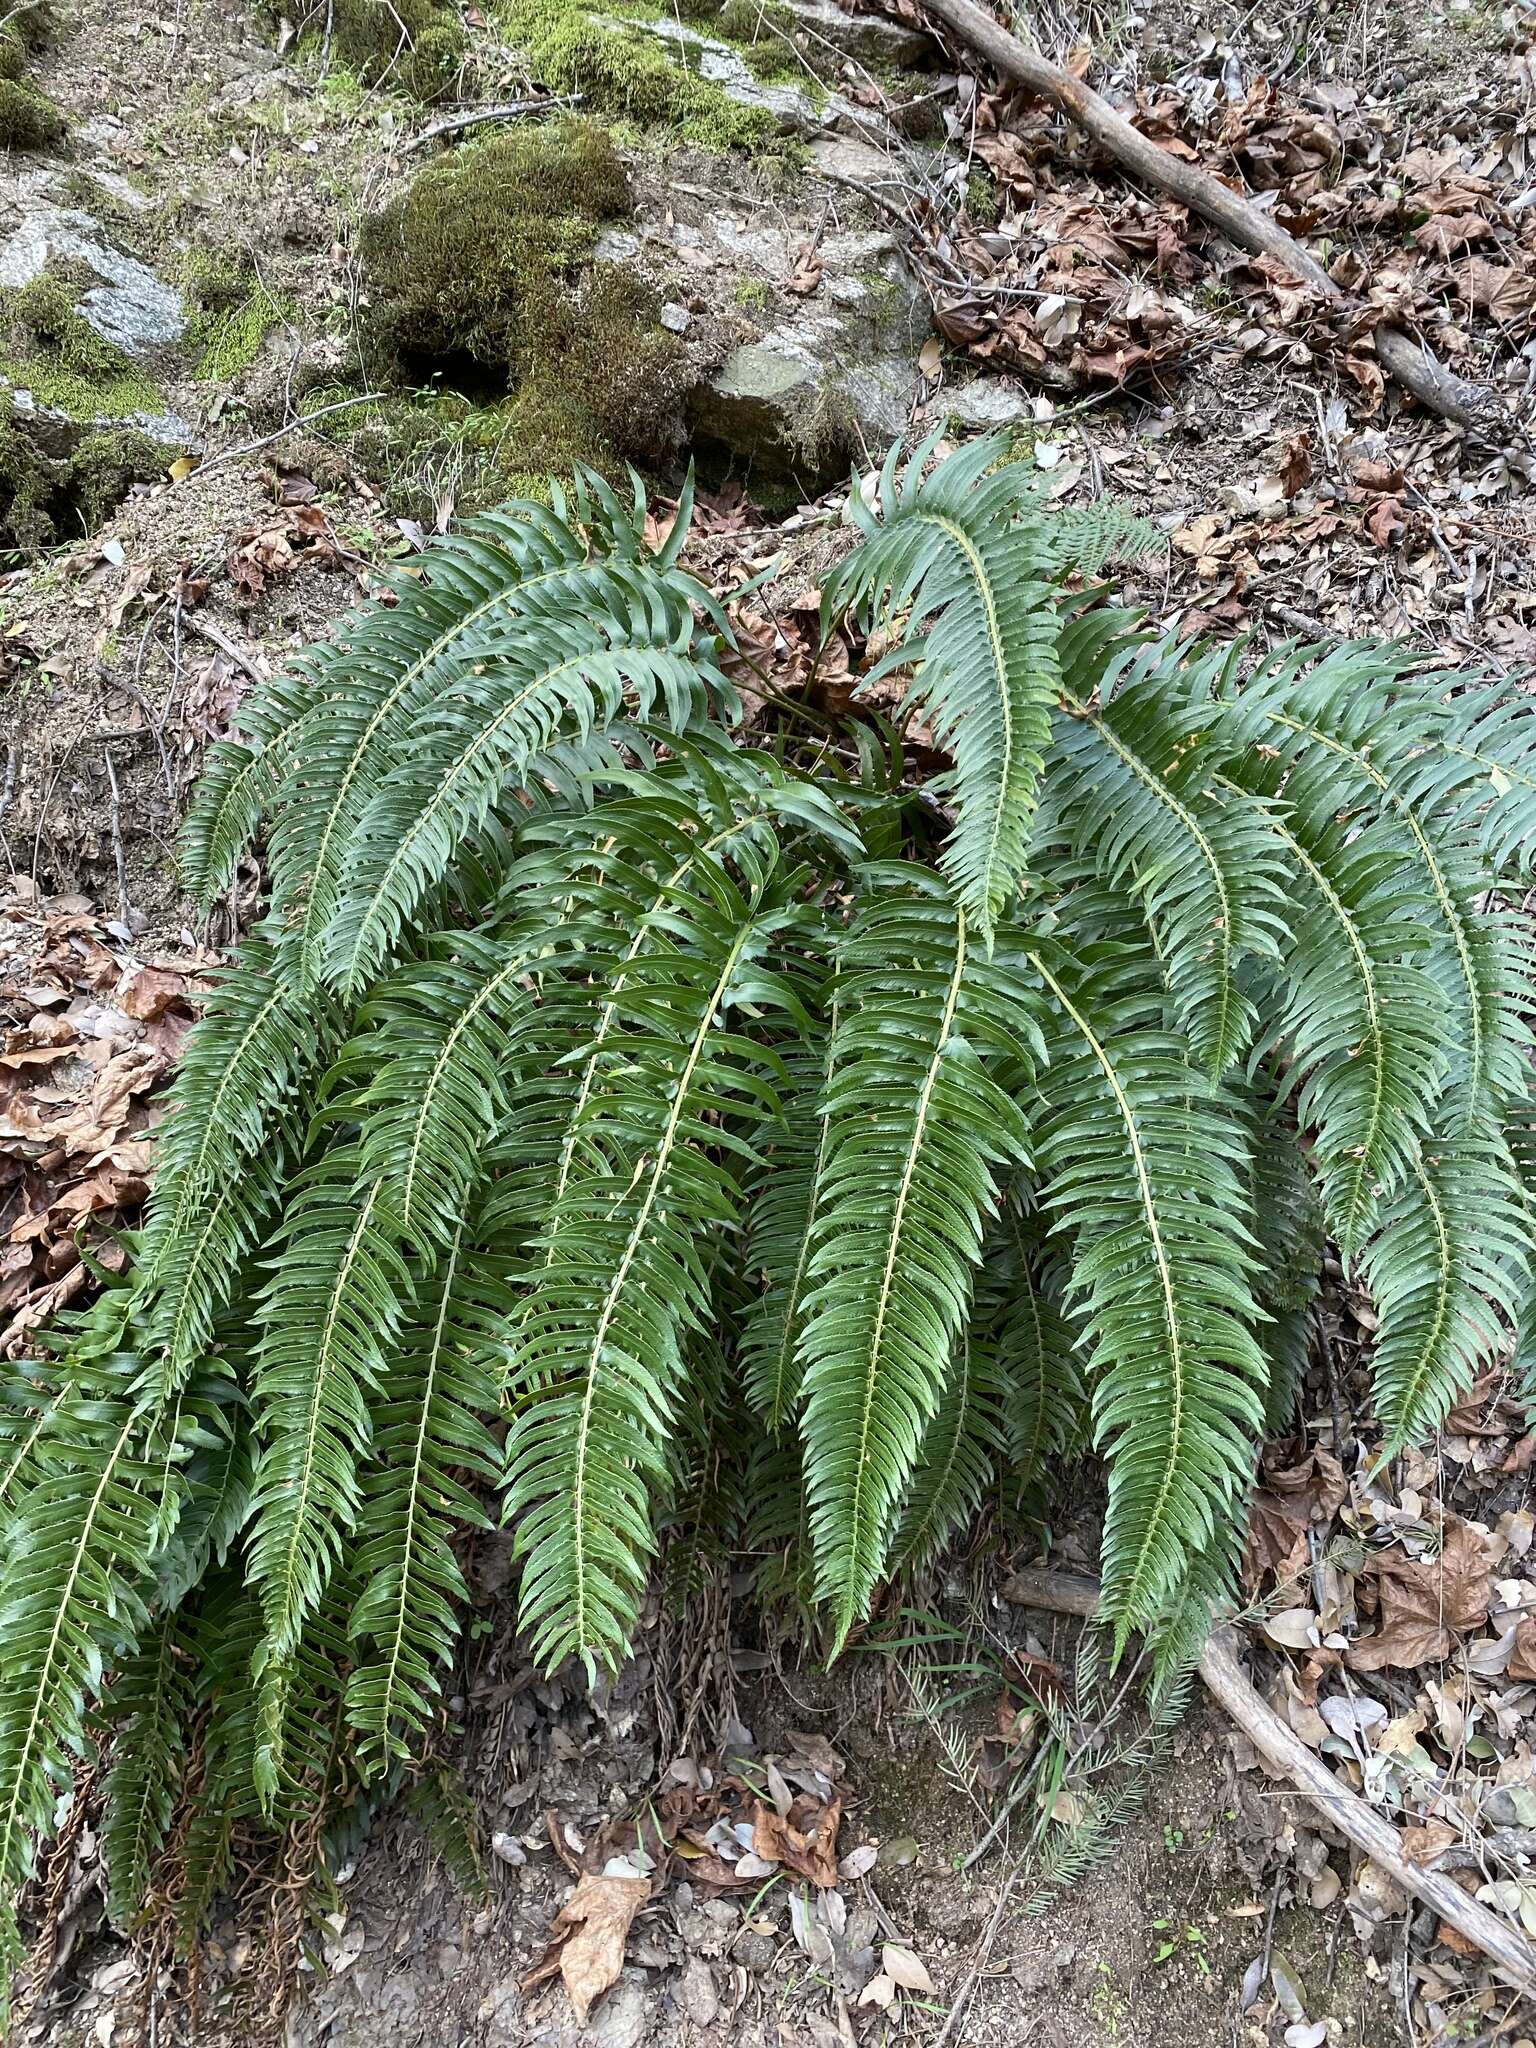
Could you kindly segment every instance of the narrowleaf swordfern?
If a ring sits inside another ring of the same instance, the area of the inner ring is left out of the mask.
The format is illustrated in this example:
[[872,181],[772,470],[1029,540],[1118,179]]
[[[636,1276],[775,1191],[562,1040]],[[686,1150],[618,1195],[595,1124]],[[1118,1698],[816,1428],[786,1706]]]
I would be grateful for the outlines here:
[[888,1578],[928,1563],[984,1503],[1091,1446],[1109,1473],[1101,1578],[1112,1649],[1143,1631],[1171,1664],[1231,1583],[1256,1440],[1289,1412],[1326,1231],[1377,1305],[1376,1398],[1389,1450],[1429,1431],[1520,1322],[1527,1261],[1529,964],[1514,910],[1536,841],[1536,723],[1529,712],[1374,644],[1245,651],[1171,639],[1115,605],[1096,580],[1112,555],[1155,539],[1122,514],[1050,508],[1029,471],[982,440],[934,465],[930,445],[849,498],[858,544],[825,583],[825,621],[869,628],[950,766],[919,791],[868,722],[811,751],[734,745],[727,621],[679,562],[687,505],[664,543],[595,479],[549,509],[517,504],[445,541],[243,707],[244,741],[215,749],[184,836],[188,884],[209,903],[264,829],[271,900],[188,1041],[134,1271],[10,1390],[0,1448],[0,1886],[13,1901],[88,1739],[112,1756],[105,1839],[114,1914],[128,1923],[152,1888],[192,1927],[250,1830],[316,1830],[315,1815],[410,1768],[438,1724],[464,1602],[457,1536],[500,1517],[516,1530],[522,1622],[541,1664],[621,1659],[664,1538],[754,1553],[764,1582],[798,1588],[839,1650]]

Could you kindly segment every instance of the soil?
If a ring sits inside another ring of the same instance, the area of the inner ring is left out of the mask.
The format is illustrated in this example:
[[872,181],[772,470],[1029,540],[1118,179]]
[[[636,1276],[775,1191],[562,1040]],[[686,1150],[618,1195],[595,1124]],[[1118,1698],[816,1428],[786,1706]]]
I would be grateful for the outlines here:
[[[1225,1724],[1196,1705],[1101,1866],[1039,1913],[1026,1913],[1008,1835],[973,1870],[960,1869],[987,1828],[990,1801],[969,1773],[993,1736],[993,1697],[924,1722],[899,1661],[857,1657],[830,1675],[718,1630],[706,1655],[657,1619],[620,1682],[590,1701],[575,1681],[543,1683],[522,1665],[490,1566],[477,1636],[441,1764],[471,1797],[491,1879],[487,1903],[467,1898],[408,1812],[386,1812],[359,1847],[286,2036],[298,2048],[444,2048],[536,2042],[555,2048],[825,2048],[871,2037],[1058,2048],[1216,2048],[1297,2038],[1361,2048],[1415,2039],[1395,1967],[1410,1925],[1396,1900],[1368,1945],[1343,1910],[1308,1906],[1329,1853],[1313,1815],[1268,1782]],[[277,666],[414,550],[423,503],[452,513],[453,479],[361,459],[350,441],[295,426],[294,403],[336,374],[356,311],[355,226],[401,170],[389,147],[422,114],[386,92],[345,93],[292,51],[279,56],[274,18],[237,0],[184,0],[156,12],[75,0],[36,79],[70,114],[73,164],[126,177],[152,203],[120,225],[136,252],[172,276],[193,250],[244,253],[284,312],[253,361],[225,384],[173,378],[166,395],[204,435],[210,455],[189,476],[138,487],[98,530],[0,580],[0,825],[8,867],[46,896],[82,895],[108,907],[140,954],[227,940],[254,899],[255,870],[197,933],[174,874],[173,837],[206,746],[228,729],[249,674]],[[1212,523],[1136,593],[1165,621],[1384,634],[1528,687],[1533,656],[1528,585],[1535,515],[1512,465],[1421,419],[1347,415],[1315,368],[1258,358],[1218,336],[1161,393],[1058,412],[1042,399],[1034,432],[1072,487],[1117,490],[1178,535]],[[650,1795],[676,1758],[704,1756],[747,1732],[761,1754],[818,1735],[844,1759],[843,1847],[878,1845],[874,1868],[842,1886],[848,1945],[901,1941],[920,1957],[934,1985],[882,2017],[796,1942],[787,1884],[748,1904],[675,1881],[637,1921],[623,1976],[579,2031],[558,1981],[520,1990],[571,1882],[571,1842]],[[1436,122],[1470,119],[1501,27],[1490,8],[1308,7],[1297,12],[1148,0],[1131,23],[1042,7],[1041,34],[1062,49],[1092,39],[1117,77],[1167,76],[1212,38],[1252,66],[1385,89]],[[1343,495],[1363,461],[1409,468],[1430,511],[1412,550],[1248,531],[1244,498],[1301,436],[1311,438],[1318,482]],[[723,199],[810,243],[832,221],[874,218],[840,190],[685,150],[648,148],[635,163],[641,214],[693,221]],[[28,2038],[64,2044],[129,2040],[133,1971],[86,1899]],[[824,508],[791,542],[806,566],[769,587],[791,606],[814,580],[834,514]],[[717,353],[736,337],[731,296],[718,279],[700,296],[698,335]],[[1070,1652],[1001,1607],[983,1616],[988,1640],[1053,1656]],[[214,1932],[212,1981],[249,1962],[250,1932],[234,1917]],[[152,1996],[164,2040],[188,2024],[177,1980],[167,1974]],[[1245,1998],[1279,1957],[1297,2008]],[[260,2034],[208,2012],[191,2036],[213,2047]],[[947,2036],[944,2013],[979,1969],[962,2028]],[[914,425],[944,416],[938,388]],[[1516,2037],[1496,2014],[1480,2038]]]

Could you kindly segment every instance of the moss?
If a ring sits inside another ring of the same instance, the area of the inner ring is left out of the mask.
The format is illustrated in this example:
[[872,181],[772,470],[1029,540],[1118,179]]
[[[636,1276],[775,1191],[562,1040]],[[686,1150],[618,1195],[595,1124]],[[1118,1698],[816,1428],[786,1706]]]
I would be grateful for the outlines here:
[[764,279],[739,275],[733,286],[733,295],[737,304],[751,311],[760,312],[766,311],[772,300],[771,289]]
[[661,323],[659,297],[645,281],[616,265],[590,261],[600,227],[632,215],[627,180],[607,134],[587,121],[498,136],[430,167],[363,232],[362,249],[376,334],[418,396],[348,430],[353,449],[426,493],[429,479],[446,479],[459,506],[508,495],[513,479],[589,463],[606,470],[654,459],[672,446],[689,373],[687,350]]
[[27,46],[14,24],[6,24],[0,31],[0,80],[15,82],[19,81],[25,68],[27,57]]
[[632,208],[624,170],[605,132],[581,120],[496,137],[445,159],[419,174],[405,194],[365,225],[360,246],[384,340],[406,360],[466,357],[479,365],[504,366],[549,286],[589,254],[602,223],[629,217]]
[[12,384],[30,391],[38,402],[82,420],[160,409],[163,400],[155,387],[118,347],[99,334],[76,308],[74,292],[63,278],[44,272],[25,286],[0,292],[0,334],[4,339],[5,374]]
[[51,146],[62,140],[66,132],[65,118],[52,101],[32,87],[13,78],[0,78],[0,148],[16,150],[36,150]]
[[724,0],[713,31],[736,47],[757,77],[764,81],[791,80],[805,85],[809,67],[792,40],[797,18],[783,0]]
[[166,454],[159,444],[136,429],[114,428],[85,435],[71,456],[50,456],[38,445],[23,415],[0,411],[0,550],[28,557],[56,542],[72,542],[96,530],[134,484],[163,474]]
[[[450,95],[465,61],[466,37],[456,9],[440,0],[331,0],[307,6],[300,24],[302,46],[317,53],[325,47],[327,60],[355,88],[391,86],[430,105]],[[329,12],[329,42],[326,46],[326,25]]]
[[[711,149],[757,149],[776,139],[775,123],[765,109],[746,107],[669,55],[661,41],[641,27],[629,27],[621,21],[596,19],[583,0],[510,0],[502,14],[508,34],[526,50],[531,70],[551,91],[581,94],[587,107],[676,131],[683,139]],[[648,16],[666,11],[660,5],[639,10]]]
[[984,173],[975,172],[967,180],[965,205],[966,211],[973,222],[981,226],[995,225],[1000,216],[1000,203],[995,182]]
[[123,427],[92,435],[84,440],[69,466],[68,488],[77,506],[86,532],[94,532],[126,495],[132,484],[163,477],[166,465],[166,450],[150,436],[134,428]]

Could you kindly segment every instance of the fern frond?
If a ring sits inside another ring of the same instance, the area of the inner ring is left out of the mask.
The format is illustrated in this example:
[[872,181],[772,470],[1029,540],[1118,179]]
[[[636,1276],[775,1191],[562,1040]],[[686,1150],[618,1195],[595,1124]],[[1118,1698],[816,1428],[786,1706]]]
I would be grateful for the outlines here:
[[983,1225],[996,1205],[996,1169],[1024,1157],[1024,1128],[1018,1109],[987,1072],[985,1054],[1027,1063],[1037,1039],[1032,991],[1002,964],[983,961],[970,938],[966,915],[925,869],[882,869],[838,954],[839,1011],[823,1113],[832,1125],[816,1197],[800,1341],[803,1387],[802,1435],[820,1596],[830,1604],[837,1645],[864,1611],[886,1563],[896,1508],[940,1400],[968,1314]]
[[1080,1335],[1063,1307],[1061,1262],[1044,1238],[1038,1219],[1020,1214],[1016,1195],[1010,1199],[986,1248],[976,1293],[975,1326],[995,1349],[1011,1478],[1018,1489],[1035,1489],[1048,1473],[1059,1471],[1085,1438],[1086,1394],[1076,1355]]
[[1004,1447],[1003,1385],[998,1360],[988,1341],[963,1332],[935,1413],[923,1432],[917,1462],[907,1486],[885,1573],[891,1580],[922,1572],[941,1554],[952,1537],[974,1517],[993,1477],[993,1459]]
[[1283,854],[1263,807],[1244,796],[1221,797],[1213,787],[1221,756],[1201,682],[1213,665],[1164,640],[1120,656],[1104,680],[1096,707],[1070,680],[1062,690],[1067,712],[1054,731],[1053,808],[1075,856],[1092,862],[1105,883],[1140,896],[1153,927],[1177,1021],[1197,1062],[1217,1079],[1248,1048],[1256,1016],[1241,979],[1244,962],[1275,959],[1289,922]]
[[1432,688],[1413,689],[1403,682],[1404,656],[1377,647],[1349,645],[1314,658],[1316,649],[1291,650],[1221,706],[1228,734],[1252,750],[1228,771],[1247,787],[1255,759],[1266,778],[1283,775],[1283,795],[1294,815],[1379,818],[1378,837],[1391,838],[1432,908],[1426,964],[1447,991],[1452,1033],[1453,1072],[1467,1115],[1474,1121],[1522,1092],[1527,1038],[1520,1011],[1529,1006],[1530,976],[1523,945],[1507,920],[1477,913],[1476,899],[1489,880],[1476,837],[1414,796],[1421,787],[1420,759],[1443,730],[1443,710]]
[[13,1527],[0,1581],[0,1631],[6,1646],[0,1677],[0,2025],[4,2021],[10,1976],[22,1958],[15,1920],[15,1899],[32,1866],[32,1831],[50,1826],[59,1794],[72,1775],[88,1699],[97,1687],[103,1666],[130,1646],[147,1619],[142,1596],[152,1556],[159,1503],[151,1488],[162,1476],[163,1455],[153,1414],[137,1401],[122,1398],[72,1403],[44,1440],[48,1464],[46,1482],[33,1485]]
[[1277,1099],[1255,1103],[1250,1144],[1251,1178],[1250,1204],[1257,1247],[1254,1292],[1263,1321],[1256,1333],[1268,1367],[1265,1401],[1265,1435],[1283,1433],[1292,1418],[1307,1361],[1310,1314],[1321,1287],[1326,1235],[1324,1209],[1292,1119]]
[[1284,982],[1273,1030],[1301,1074],[1298,1120],[1316,1133],[1313,1145],[1328,1223],[1346,1258],[1352,1259],[1371,1228],[1379,1199],[1399,1187],[1412,1169],[1421,1139],[1442,1099],[1448,1067],[1444,1046],[1450,1028],[1444,991],[1422,965],[1430,914],[1395,841],[1371,826],[1353,830],[1332,816],[1317,820],[1286,804],[1271,820],[1297,873],[1299,908],[1283,963]]
[[365,1474],[351,1569],[364,1589],[349,1621],[352,1638],[369,1646],[357,1652],[345,1695],[348,1720],[363,1738],[359,1753],[364,1770],[378,1769],[391,1755],[409,1759],[436,1710],[439,1668],[451,1661],[459,1633],[455,1605],[468,1596],[450,1538],[456,1526],[487,1526],[488,1519],[462,1475],[494,1483],[501,1474],[501,1453],[481,1418],[496,1409],[512,1300],[504,1285],[471,1250],[462,1224],[444,1251],[428,1292],[417,1304],[418,1323],[401,1337],[373,1407],[372,1461]]
[[799,999],[769,961],[802,914],[776,885],[747,903],[716,862],[700,861],[657,918],[674,942],[631,959],[623,986],[611,995],[627,1028],[581,1112],[579,1160],[530,1264],[529,1302],[516,1334],[515,1417],[508,1443],[508,1510],[520,1516],[516,1546],[525,1563],[520,1612],[539,1661],[549,1667],[575,1653],[591,1668],[616,1662],[634,1623],[653,1546],[648,1490],[665,1482],[664,1445],[678,1388],[682,1334],[708,1318],[707,1267],[699,1236],[738,1228],[738,1193],[727,1160],[750,1145],[729,1127],[778,1115],[771,1060],[730,1026],[741,1006],[796,1018]]
[[447,871],[459,840],[483,821],[502,790],[522,786],[535,771],[533,764],[559,746],[584,748],[627,710],[639,721],[658,720],[675,733],[701,721],[712,694],[729,703],[734,696],[695,633],[689,578],[659,578],[613,565],[581,611],[538,612],[503,627],[495,651],[419,712],[401,743],[399,758],[372,797],[345,845],[347,880],[323,939],[326,973],[353,993],[378,971],[425,893]]
[[745,1397],[774,1435],[792,1420],[801,1386],[800,1331],[812,1250],[812,1218],[815,1192],[825,1173],[832,1123],[821,1111],[831,1074],[831,1049],[837,1042],[838,1007],[835,997],[826,1006],[826,1046],[818,1053],[799,1048],[786,1056],[783,1128],[765,1141],[761,1170],[751,1191],[746,1261],[758,1289],[746,1312],[740,1337]]
[[1095,1439],[1109,1463],[1109,1499],[1103,1543],[1103,1607],[1121,1646],[1131,1629],[1154,1627],[1179,1592],[1188,1557],[1235,1518],[1262,1418],[1263,1362],[1253,1339],[1252,1244],[1244,1192],[1233,1162],[1242,1155],[1242,1129],[1189,1062],[1183,1043],[1160,1030],[1161,990],[1141,963],[1112,956],[1076,962],[1051,940],[1029,947],[1061,1020],[1049,1047],[1049,1088],[1038,1131],[1043,1204],[1072,1239],[1070,1298],[1083,1320],[1092,1383]]
[[191,1653],[182,1617],[173,1610],[159,1617],[115,1674],[108,1699],[109,1725],[115,1728],[111,1767],[107,1775],[101,1845],[107,1872],[107,1913],[120,1932],[130,1930],[150,1891],[153,1866],[167,1838],[173,1809],[180,1791],[186,1755],[185,1732],[192,1719],[194,1689]]
[[1031,822],[1060,679],[1061,603],[1052,577],[1056,565],[1042,536],[1038,485],[1023,464],[1008,464],[987,474],[1003,451],[997,439],[972,442],[923,476],[934,442],[930,439],[899,471],[893,448],[871,507],[855,487],[847,511],[865,543],[838,566],[823,588],[823,624],[848,609],[898,638],[864,683],[916,663],[902,716],[920,705],[954,767],[948,782],[958,816],[941,858],[958,903],[984,943],[1017,890],[1028,860]]
[[1524,1202],[1504,1143],[1482,1133],[1452,1141],[1428,1140],[1405,1185],[1383,1207],[1380,1232],[1365,1248],[1360,1264],[1379,1316],[1372,1367],[1377,1410],[1385,1435],[1383,1458],[1432,1432],[1474,1379],[1503,1353],[1507,1325],[1516,1322],[1522,1279],[1531,1257]]
[[377,1398],[394,1342],[412,1298],[412,1277],[398,1249],[400,1231],[377,1182],[355,1197],[359,1162],[354,1148],[336,1146],[296,1179],[274,1274],[259,1304],[260,1342],[255,1364],[254,1401],[261,1446],[253,1482],[253,1528],[246,1576],[260,1594],[267,1633],[266,1655],[274,1666],[293,1657],[326,1588],[345,1536],[355,1525],[360,1496],[358,1463],[371,1438],[370,1400]]

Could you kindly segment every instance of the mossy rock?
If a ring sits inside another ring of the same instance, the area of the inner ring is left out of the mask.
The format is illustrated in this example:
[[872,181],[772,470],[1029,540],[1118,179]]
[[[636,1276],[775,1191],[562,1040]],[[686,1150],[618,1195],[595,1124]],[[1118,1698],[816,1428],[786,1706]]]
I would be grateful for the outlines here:
[[47,96],[15,77],[0,76],[0,148],[21,151],[42,150],[62,142],[68,126],[61,111]]
[[[620,3],[612,14],[603,14],[582,0],[508,0],[501,17],[509,37],[525,49],[532,74],[553,92],[579,94],[590,110],[672,132],[681,139],[706,148],[760,151],[779,146],[778,122],[768,108],[740,103],[715,82],[670,54],[639,20],[632,24],[616,17],[629,12],[644,18],[665,13],[664,5],[635,9]],[[687,19],[702,18],[685,9]]]
[[[467,41],[456,10],[438,0],[330,0],[328,57],[365,86],[391,86],[429,105],[451,95],[462,68]],[[301,37],[318,48],[324,39],[327,19],[326,0],[307,7],[300,23]]]
[[465,358],[476,364],[505,368],[556,281],[589,256],[601,226],[633,214],[627,176],[606,132],[588,121],[573,121],[496,136],[421,171],[406,192],[365,225],[360,245],[382,338],[409,364]]
[[61,276],[47,271],[23,286],[0,291],[0,367],[11,384],[29,390],[39,404],[57,409],[77,420],[119,418],[135,413],[163,410],[162,394],[122,350],[99,333],[76,307],[74,288]]
[[[691,372],[687,350],[661,323],[659,296],[640,276],[592,258],[600,229],[633,213],[625,170],[606,131],[583,119],[496,136],[431,166],[365,227],[361,244],[377,341],[395,358],[401,381],[431,395],[402,423],[398,461],[522,477],[535,472],[567,472],[579,461],[612,471],[627,461],[655,461],[675,446]],[[423,422],[440,404],[468,406],[469,417]]]
[[51,544],[75,543],[98,530],[135,482],[147,482],[165,474],[167,450],[146,433],[131,427],[116,427],[80,434],[71,452],[54,452],[49,448],[50,425],[10,406],[0,393],[0,552],[32,557]]

